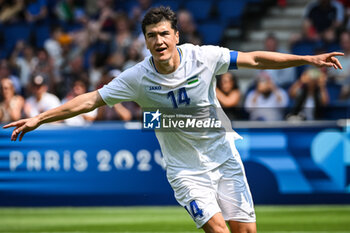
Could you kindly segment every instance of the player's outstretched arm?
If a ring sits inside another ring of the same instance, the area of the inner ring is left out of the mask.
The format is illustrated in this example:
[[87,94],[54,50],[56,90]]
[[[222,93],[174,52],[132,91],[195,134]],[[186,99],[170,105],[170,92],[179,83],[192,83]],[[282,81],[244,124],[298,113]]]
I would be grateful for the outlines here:
[[306,65],[313,65],[319,67],[332,67],[336,69],[342,69],[342,67],[336,56],[342,56],[345,54],[338,52],[327,53],[323,54],[310,56],[303,56],[288,54],[274,52],[260,51],[253,52],[239,52],[237,59],[237,66],[240,68],[270,69],[280,69],[297,66]]
[[34,130],[42,124],[57,121],[62,120],[73,117],[77,115],[91,111],[96,108],[106,104],[102,99],[98,91],[94,91],[84,94],[80,95],[60,106],[42,113],[34,117],[13,122],[4,126],[3,128],[15,127],[12,133],[11,138],[12,141],[16,141],[18,136],[20,135],[19,140],[21,141],[25,133]]

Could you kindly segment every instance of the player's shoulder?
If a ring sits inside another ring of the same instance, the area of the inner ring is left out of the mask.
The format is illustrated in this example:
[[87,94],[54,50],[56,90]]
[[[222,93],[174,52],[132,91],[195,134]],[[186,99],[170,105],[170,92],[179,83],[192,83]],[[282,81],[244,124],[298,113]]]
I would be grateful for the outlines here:
[[219,55],[223,53],[227,53],[230,51],[226,48],[220,47],[221,46],[211,45],[197,45],[186,43],[188,44],[183,44],[179,46],[178,47],[183,54],[183,55],[188,61],[190,59],[204,62],[208,60],[210,60],[217,57],[217,55]]
[[129,79],[127,80],[133,79],[137,80],[142,77],[144,73],[148,72],[149,68],[150,70],[148,63],[147,65],[147,61],[149,57],[146,57],[144,60],[130,67],[125,70],[119,75],[118,74],[118,78],[123,79]]

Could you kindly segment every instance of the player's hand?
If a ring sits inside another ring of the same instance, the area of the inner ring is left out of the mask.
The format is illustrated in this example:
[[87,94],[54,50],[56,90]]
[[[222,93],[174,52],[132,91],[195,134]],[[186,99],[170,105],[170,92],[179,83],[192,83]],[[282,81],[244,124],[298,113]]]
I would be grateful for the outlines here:
[[16,141],[18,136],[20,136],[19,139],[19,141],[21,141],[24,135],[24,134],[37,128],[40,124],[39,125],[39,121],[36,117],[25,119],[24,119],[10,123],[2,127],[5,128],[15,127],[15,128],[12,133],[11,137],[11,141]]
[[344,56],[344,53],[338,52],[331,52],[333,53],[328,53],[312,56],[311,57],[311,64],[312,64],[318,67],[332,67],[336,69],[342,69],[342,66],[339,61],[335,56]]

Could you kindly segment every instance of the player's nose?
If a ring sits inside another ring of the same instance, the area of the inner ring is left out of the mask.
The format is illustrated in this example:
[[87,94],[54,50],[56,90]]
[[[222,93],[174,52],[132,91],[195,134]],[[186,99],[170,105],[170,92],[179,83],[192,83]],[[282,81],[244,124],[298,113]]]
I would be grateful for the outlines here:
[[163,42],[163,38],[161,37],[163,36],[157,35],[155,39],[156,46],[157,45],[161,45]]

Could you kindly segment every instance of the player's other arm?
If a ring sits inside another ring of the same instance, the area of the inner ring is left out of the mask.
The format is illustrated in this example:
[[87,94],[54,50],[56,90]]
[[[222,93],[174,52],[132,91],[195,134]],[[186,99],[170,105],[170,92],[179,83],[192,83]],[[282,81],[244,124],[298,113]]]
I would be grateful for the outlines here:
[[40,114],[34,117],[13,122],[4,126],[3,128],[15,127],[12,134],[11,138],[12,142],[17,140],[18,135],[20,135],[19,141],[21,141],[25,133],[33,130],[43,124],[52,122],[62,120],[73,117],[77,115],[91,111],[96,108],[106,104],[102,99],[98,91],[94,91],[84,94],[80,95],[60,106],[47,111]]
[[302,56],[275,52],[259,51],[253,52],[238,52],[237,60],[237,64],[238,68],[243,68],[266,69],[280,69],[297,66],[306,65],[313,65],[319,67],[332,67],[336,69],[342,69],[341,64],[335,56],[342,56],[345,54],[338,52],[327,53],[323,54],[310,56]]

